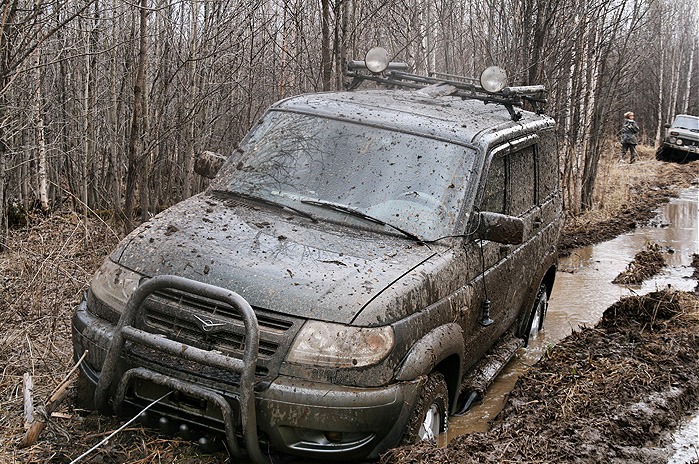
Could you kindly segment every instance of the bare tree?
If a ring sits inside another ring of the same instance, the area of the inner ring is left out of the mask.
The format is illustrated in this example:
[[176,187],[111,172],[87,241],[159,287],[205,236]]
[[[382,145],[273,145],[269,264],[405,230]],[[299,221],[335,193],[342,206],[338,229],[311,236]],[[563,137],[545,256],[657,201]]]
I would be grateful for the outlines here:
[[699,77],[696,72],[698,8],[694,0],[479,0],[323,0],[319,2],[163,0],[141,1],[135,5],[115,0],[43,0],[4,0],[0,22],[0,236],[7,230],[6,208],[9,196],[48,207],[62,205],[84,212],[112,211],[131,227],[157,211],[200,191],[207,182],[192,175],[193,155],[206,149],[228,155],[269,104],[280,98],[306,92],[342,88],[345,61],[362,57],[369,48],[382,44],[396,60],[406,61],[416,72],[442,71],[476,77],[487,65],[497,64],[507,69],[512,84],[545,84],[549,90],[548,112],[557,120],[566,206],[572,213],[594,207],[594,185],[599,161],[616,130],[621,112],[633,106],[642,129],[642,139],[661,139],[664,123],[678,112],[699,112]]
[[140,0],[139,10],[138,55],[137,73],[133,91],[133,106],[127,158],[128,162],[126,185],[126,194],[124,212],[125,226],[128,231],[134,228],[132,220],[134,205],[134,199],[139,178],[143,183],[144,176],[142,171],[144,167],[145,156],[142,138],[145,131],[146,121],[144,107],[144,91],[146,84],[147,51],[147,34],[148,0]]

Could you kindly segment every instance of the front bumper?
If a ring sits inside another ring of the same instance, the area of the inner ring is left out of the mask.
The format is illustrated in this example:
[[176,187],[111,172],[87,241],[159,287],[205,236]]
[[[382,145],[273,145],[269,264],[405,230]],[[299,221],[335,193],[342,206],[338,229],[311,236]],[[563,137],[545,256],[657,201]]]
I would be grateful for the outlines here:
[[[420,380],[402,382],[379,388],[360,388],[306,381],[302,379],[280,376],[270,382],[255,385],[253,396],[257,435],[260,441],[280,452],[318,458],[351,461],[376,458],[382,452],[397,445],[419,394]],[[235,435],[235,442],[245,443],[240,404],[241,394],[239,385],[203,384],[195,377],[139,364],[125,352],[120,356],[118,371],[110,388],[109,402],[116,411],[123,406],[140,409],[171,391],[175,391],[149,410],[171,423],[188,424],[183,430],[197,429]],[[73,316],[73,340],[75,356],[79,358],[85,350],[90,350],[85,362],[81,367],[86,377],[97,387],[104,361],[117,329],[115,325],[92,314],[87,308],[86,302],[82,302]]]
[[690,154],[699,155],[699,146],[695,140],[692,144],[686,142],[681,145],[675,144],[665,140],[664,144],[666,148],[680,152],[684,152]]

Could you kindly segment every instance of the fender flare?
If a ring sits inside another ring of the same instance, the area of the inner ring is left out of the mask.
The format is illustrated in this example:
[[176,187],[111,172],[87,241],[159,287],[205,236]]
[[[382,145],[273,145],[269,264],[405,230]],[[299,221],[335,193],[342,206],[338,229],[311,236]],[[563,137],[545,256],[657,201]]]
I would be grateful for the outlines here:
[[[461,362],[465,349],[462,328],[455,323],[448,323],[432,330],[415,343],[405,358],[396,375],[396,381],[409,381],[428,374],[434,370],[437,365],[450,356],[457,355],[459,359],[458,382],[461,382],[462,372]],[[454,375],[448,371],[447,375]]]

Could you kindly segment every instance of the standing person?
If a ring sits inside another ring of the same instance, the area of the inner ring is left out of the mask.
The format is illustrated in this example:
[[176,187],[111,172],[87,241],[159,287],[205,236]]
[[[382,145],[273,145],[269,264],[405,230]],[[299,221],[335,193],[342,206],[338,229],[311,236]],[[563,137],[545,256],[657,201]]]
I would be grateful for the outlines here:
[[636,157],[637,133],[639,132],[639,128],[634,119],[634,112],[626,112],[624,115],[624,121],[620,131],[621,151],[619,158],[620,162],[625,155],[628,149],[630,152],[630,163],[634,163]]

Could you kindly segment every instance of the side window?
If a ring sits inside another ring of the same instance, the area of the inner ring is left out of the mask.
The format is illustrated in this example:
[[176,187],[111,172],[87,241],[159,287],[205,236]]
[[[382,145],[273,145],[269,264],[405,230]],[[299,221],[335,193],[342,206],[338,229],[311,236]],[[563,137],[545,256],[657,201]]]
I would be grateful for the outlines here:
[[481,210],[517,216],[521,215],[530,210],[537,204],[537,200],[543,199],[557,188],[557,167],[552,170],[550,165],[556,154],[555,150],[546,148],[542,149],[548,158],[543,161],[537,161],[540,150],[540,146],[530,143],[521,148],[504,147],[495,153],[488,172],[481,203]]
[[506,182],[505,157],[501,155],[496,157],[492,160],[487,179],[481,204],[481,210],[490,212],[505,213],[505,198]]
[[508,199],[508,214],[515,216],[519,216],[529,210],[536,205],[536,177],[534,153],[534,146],[531,145],[520,150],[515,151],[508,155],[508,176],[509,180]]
[[559,177],[558,152],[555,137],[552,130],[544,133],[541,138],[541,142],[537,151],[538,189],[538,200],[540,204],[550,195],[558,189]]

